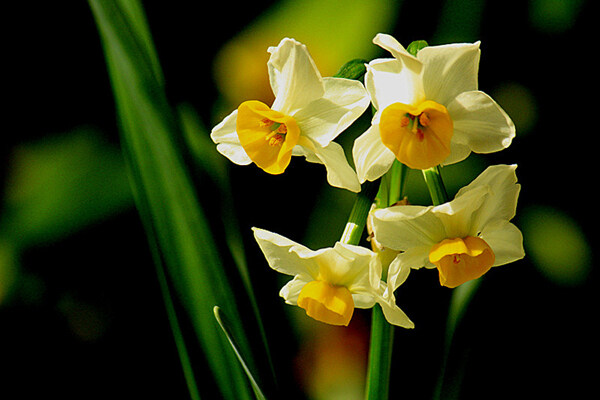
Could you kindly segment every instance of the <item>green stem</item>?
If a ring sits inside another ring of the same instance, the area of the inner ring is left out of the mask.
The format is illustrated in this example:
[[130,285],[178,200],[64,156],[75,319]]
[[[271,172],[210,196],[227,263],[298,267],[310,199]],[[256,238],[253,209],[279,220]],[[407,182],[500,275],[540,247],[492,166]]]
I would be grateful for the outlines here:
[[[366,400],[387,400],[389,396],[389,390],[394,334],[394,326],[388,323],[380,306],[377,303],[373,308],[372,315],[370,345],[367,376]],[[399,162],[395,161],[386,178],[389,185],[388,190],[382,190],[378,199],[378,203],[380,207],[387,207],[392,205],[403,198],[407,175],[409,168]],[[387,271],[383,271],[384,279],[387,277]]]
[[366,399],[371,400],[386,400],[389,396],[389,387],[391,366],[394,334],[394,326],[387,322],[380,306],[377,303],[373,308],[372,314],[370,348],[369,352],[368,365],[366,395]]
[[378,189],[379,181],[373,182],[366,181],[362,186],[361,191],[357,196],[344,231],[341,237],[340,242],[347,244],[357,245],[360,243],[368,215]]
[[424,178],[432,199],[433,205],[439,205],[448,202],[449,198],[444,185],[441,175],[440,167],[438,166],[422,171]]
[[388,194],[388,202],[387,206],[390,206],[403,199],[404,195],[409,168],[403,164],[396,160],[395,160],[390,171],[390,186]]

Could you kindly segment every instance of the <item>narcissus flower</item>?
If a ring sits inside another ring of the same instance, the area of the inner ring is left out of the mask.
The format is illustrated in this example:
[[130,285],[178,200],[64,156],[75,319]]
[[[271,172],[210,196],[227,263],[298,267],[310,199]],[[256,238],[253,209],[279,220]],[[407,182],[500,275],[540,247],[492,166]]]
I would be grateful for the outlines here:
[[510,118],[492,98],[478,90],[478,71],[480,55],[479,42],[472,44],[456,44],[424,47],[414,57],[393,37],[380,33],[372,41],[390,52],[394,58],[376,59],[368,63],[365,84],[376,110],[371,127],[355,141],[353,151],[354,160],[360,182],[375,180],[387,172],[395,159],[414,169],[428,169],[440,164],[447,165],[463,160],[473,151],[477,153],[489,153],[501,150],[509,146],[515,134],[515,128]]
[[524,257],[523,240],[520,230],[509,221],[514,217],[520,188],[515,174],[516,166],[496,165],[488,168],[470,184],[460,190],[452,201],[434,207],[412,206],[398,206],[374,211],[372,223],[376,240],[383,246],[401,252],[391,264],[387,281],[393,291],[395,275],[405,267],[416,268],[438,268],[440,284],[453,288],[469,280],[478,278],[487,272],[490,268],[512,262]]
[[[304,309],[309,316],[319,321],[334,325],[348,326],[355,308],[371,308],[377,303],[381,305],[384,314],[389,323],[406,328],[413,328],[414,325],[402,310],[396,305],[393,293],[381,279],[382,271],[381,262],[375,253],[365,248],[338,242],[333,248],[326,248],[315,251],[282,236],[262,229],[253,228],[254,235],[271,268],[277,271],[295,277],[281,289],[280,294],[288,304],[296,305]],[[397,271],[396,288],[408,277],[410,268],[401,266]]]
[[246,165],[254,162],[258,167],[271,174],[282,174],[289,165],[292,155],[306,156],[307,161],[324,164],[327,170],[327,179],[332,186],[344,188],[356,192],[361,190],[356,174],[347,162],[342,146],[332,141],[359,117],[369,105],[369,97],[362,83],[354,80],[321,76],[306,47],[293,39],[284,38],[277,47],[271,47],[267,50],[271,55],[267,65],[271,87],[276,98],[271,106],[255,100],[245,101],[212,130],[211,137],[217,145],[217,150],[237,164]]

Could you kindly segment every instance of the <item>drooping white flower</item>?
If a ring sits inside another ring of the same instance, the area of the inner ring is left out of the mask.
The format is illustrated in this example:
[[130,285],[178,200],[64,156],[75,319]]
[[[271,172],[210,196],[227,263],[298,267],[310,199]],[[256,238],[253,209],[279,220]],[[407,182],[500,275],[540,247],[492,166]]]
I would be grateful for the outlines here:
[[342,147],[333,140],[359,117],[369,105],[369,97],[362,83],[354,80],[321,76],[306,47],[293,39],[285,38],[275,47],[267,49],[271,55],[267,64],[271,87],[276,98],[270,107],[259,101],[253,100],[244,102],[212,130],[211,137],[217,145],[217,150],[236,164],[245,165],[253,162],[269,174],[282,174],[290,162],[292,155],[302,155],[310,162],[325,164],[327,171],[327,179],[332,186],[344,188],[356,192],[361,190],[356,174],[348,163]]
[[[326,248],[315,251],[282,236],[262,229],[253,228],[254,235],[271,268],[276,271],[295,277],[281,289],[280,294],[288,304],[302,307],[310,317],[329,324],[347,326],[351,319],[355,308],[372,308],[377,302],[381,306],[384,314],[389,323],[407,328],[413,328],[414,324],[396,304],[393,293],[381,279],[382,269],[380,260],[375,253],[366,248],[337,242],[333,248]],[[396,285],[400,286],[408,276],[411,268],[400,268],[396,276]]]
[[372,221],[375,239],[383,246],[400,252],[390,266],[388,280],[391,290],[396,287],[395,276],[404,268],[438,268],[440,281],[443,286],[455,287],[469,280],[479,278],[491,268],[515,261],[524,257],[523,238],[519,229],[509,221],[514,217],[520,188],[515,173],[516,165],[498,165],[489,167],[467,186],[461,189],[452,201],[436,206],[398,206],[385,209],[379,209],[374,212]]
[[472,44],[456,44],[424,47],[414,57],[392,36],[378,33],[372,42],[391,52],[394,58],[376,59],[368,63],[365,84],[377,111],[372,120],[372,126],[354,142],[353,156],[360,182],[375,180],[387,172],[395,159],[414,169],[427,169],[440,164],[445,165],[455,163],[464,159],[472,152],[489,153],[501,150],[509,146],[515,134],[515,128],[510,118],[492,98],[478,89],[478,72],[480,55],[479,42]]

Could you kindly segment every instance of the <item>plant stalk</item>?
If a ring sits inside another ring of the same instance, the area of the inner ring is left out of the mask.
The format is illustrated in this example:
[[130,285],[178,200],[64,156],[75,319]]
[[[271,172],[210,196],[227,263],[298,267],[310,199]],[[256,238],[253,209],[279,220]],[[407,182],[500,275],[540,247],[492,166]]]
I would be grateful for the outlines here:
[[448,202],[449,199],[441,175],[440,165],[432,168],[422,171],[423,175],[431,197],[432,201],[435,206]]
[[[367,376],[366,397],[367,400],[387,400],[389,397],[390,378],[395,327],[387,322],[380,306],[377,303],[373,308],[372,315],[370,345]],[[378,202],[379,207],[387,207],[392,205],[403,198],[406,180],[409,168],[397,161],[395,161],[386,178],[389,185],[388,189],[380,191]],[[387,279],[387,271],[383,271],[384,279]]]
[[357,197],[349,216],[348,221],[342,234],[340,241],[342,243],[356,245],[360,243],[370,209],[378,190],[379,185],[379,181],[372,182],[368,181],[362,185],[361,192],[357,194]]

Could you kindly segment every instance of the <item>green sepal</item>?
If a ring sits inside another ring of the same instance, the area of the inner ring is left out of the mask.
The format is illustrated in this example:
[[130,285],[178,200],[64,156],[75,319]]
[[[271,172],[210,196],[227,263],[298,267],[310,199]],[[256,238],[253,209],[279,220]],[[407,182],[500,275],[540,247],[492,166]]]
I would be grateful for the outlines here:
[[428,46],[428,43],[424,40],[417,40],[412,42],[411,42],[407,48],[407,50],[411,55],[416,56],[419,51],[424,48]]

